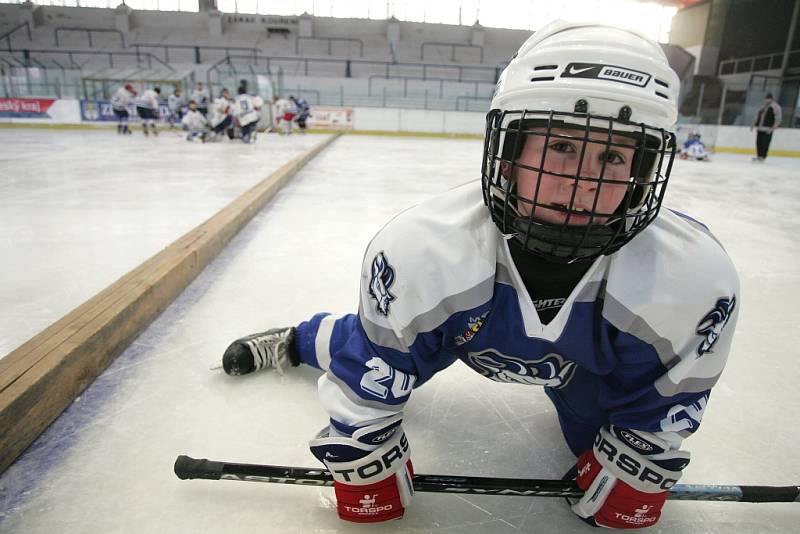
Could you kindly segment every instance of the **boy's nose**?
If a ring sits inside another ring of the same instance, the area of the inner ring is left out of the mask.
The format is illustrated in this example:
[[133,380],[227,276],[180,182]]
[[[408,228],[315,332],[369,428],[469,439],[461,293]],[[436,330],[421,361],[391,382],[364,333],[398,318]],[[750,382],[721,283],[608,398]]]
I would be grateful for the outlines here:
[[[603,171],[603,167],[601,159],[597,154],[594,154],[587,150],[579,170],[580,177],[595,178],[599,178],[602,171]],[[588,186],[596,187],[596,182],[589,182],[579,181],[579,183]]]

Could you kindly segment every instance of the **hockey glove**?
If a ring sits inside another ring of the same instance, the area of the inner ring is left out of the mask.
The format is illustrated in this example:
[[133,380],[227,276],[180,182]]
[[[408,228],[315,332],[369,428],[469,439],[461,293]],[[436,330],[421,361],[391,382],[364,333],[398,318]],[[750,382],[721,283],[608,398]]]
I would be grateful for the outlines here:
[[667,443],[650,433],[623,429],[611,425],[600,430],[595,438],[594,447],[580,455],[577,464],[577,485],[586,493],[571,509],[590,525],[621,529],[642,528],[654,525],[659,519],[668,491],[680,478],[682,470],[689,462],[689,452],[669,449]]
[[351,437],[331,435],[330,426],[323,429],[309,445],[315,457],[322,461],[333,475],[338,514],[341,519],[354,522],[377,522],[400,518],[411,501],[413,490],[412,479],[413,473],[408,442],[401,426],[401,414],[378,423],[358,429]]

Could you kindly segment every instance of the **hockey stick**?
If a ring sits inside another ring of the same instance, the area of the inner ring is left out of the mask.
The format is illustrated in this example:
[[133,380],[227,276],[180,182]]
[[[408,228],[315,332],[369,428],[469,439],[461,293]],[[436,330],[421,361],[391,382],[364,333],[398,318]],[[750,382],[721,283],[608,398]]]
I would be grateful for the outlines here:
[[[333,477],[324,469],[249,464],[229,463],[204,459],[195,459],[185,455],[179,455],[174,465],[174,472],[181,480],[192,479],[227,480],[278,483],[311,486],[333,486]],[[415,474],[413,478],[414,490],[420,492],[435,492],[467,494],[549,497],[581,497],[583,493],[574,481],[477,477]],[[668,499],[675,500],[718,501],[732,501],[757,503],[770,502],[800,502],[800,486],[776,487],[772,486],[704,485],[678,484],[669,490]]]

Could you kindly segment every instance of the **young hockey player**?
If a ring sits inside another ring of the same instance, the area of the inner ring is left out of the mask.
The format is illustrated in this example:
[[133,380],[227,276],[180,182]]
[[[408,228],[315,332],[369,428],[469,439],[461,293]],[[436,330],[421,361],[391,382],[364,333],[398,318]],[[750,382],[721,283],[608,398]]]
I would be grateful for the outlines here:
[[232,111],[232,103],[228,89],[223,89],[219,98],[215,99],[210,108],[209,121],[213,135],[212,140],[218,140],[224,133],[228,134],[229,139],[234,139],[234,131]]
[[245,87],[239,87],[237,96],[234,101],[235,116],[239,125],[241,138],[244,143],[249,143],[255,140],[256,130],[257,125],[260,119],[260,111],[263,105],[263,101],[260,97],[247,94]]
[[168,98],[168,107],[170,114],[169,121],[171,129],[175,123],[181,122],[184,104],[182,93],[180,87],[176,87],[173,93]]
[[698,161],[709,161],[708,154],[705,145],[701,140],[701,136],[698,132],[692,131],[683,145],[679,154],[680,159],[690,159]]
[[183,129],[187,131],[186,141],[192,141],[199,140],[205,143],[208,133],[208,123],[205,117],[198,111],[197,104],[194,100],[190,100],[189,103],[187,112],[181,121]]
[[651,527],[659,520],[668,492],[690,460],[683,441],[698,429],[711,390],[726,363],[739,309],[739,282],[734,266],[719,242],[701,222],[661,206],[674,155],[679,81],[659,45],[635,33],[603,25],[555,22],[539,30],[525,42],[500,76],[487,119],[480,183],[471,182],[423,202],[390,220],[368,245],[362,266],[358,313],[341,316],[320,313],[293,328],[275,328],[234,341],[223,354],[223,368],[231,376],[303,363],[320,369],[319,394],[331,422],[309,445],[333,475],[340,518],[359,523],[399,518],[412,500],[410,442],[402,429],[403,409],[412,391],[458,359],[483,376],[495,381],[542,386],[555,407],[566,443],[577,458],[572,470],[585,495],[571,505],[575,514],[592,525],[619,528]]
[[131,84],[127,84],[119,88],[112,97],[111,102],[112,109],[118,121],[117,130],[118,134],[131,134],[129,127],[129,117],[128,106],[132,97],[136,97],[137,93]]
[[210,96],[208,90],[204,86],[203,82],[197,82],[194,89],[189,98],[196,101],[198,106],[198,111],[205,116],[208,111]]
[[155,87],[145,91],[137,98],[136,103],[137,113],[142,123],[143,131],[145,136],[149,135],[148,126],[153,134],[157,135],[156,121],[158,116],[160,100],[160,87]]
[[290,135],[292,132],[294,119],[297,113],[297,110],[293,101],[281,98],[277,94],[273,98],[273,109],[274,125],[282,135],[283,134]]
[[306,122],[310,114],[310,107],[308,103],[305,99],[292,96],[288,98],[295,106],[297,115],[294,119],[297,123],[301,133],[306,133],[306,129],[307,125]]

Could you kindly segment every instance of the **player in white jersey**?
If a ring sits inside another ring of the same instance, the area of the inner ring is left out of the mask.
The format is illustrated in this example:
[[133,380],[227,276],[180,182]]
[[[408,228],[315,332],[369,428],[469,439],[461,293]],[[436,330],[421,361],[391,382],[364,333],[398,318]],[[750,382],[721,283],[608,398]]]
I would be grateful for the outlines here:
[[137,98],[136,103],[137,113],[140,118],[145,136],[149,135],[148,127],[154,135],[158,134],[156,126],[156,120],[158,115],[160,100],[160,87],[153,87],[155,88],[146,90]]
[[198,105],[198,111],[205,116],[207,114],[210,98],[209,92],[204,86],[203,82],[197,82],[194,89],[190,95],[190,99],[195,100]]
[[181,121],[184,105],[183,95],[180,87],[175,87],[173,94],[169,95],[168,100],[168,107],[170,115],[169,120],[171,129],[175,123]]
[[205,143],[209,131],[208,126],[208,122],[204,116],[198,111],[197,104],[194,100],[190,100],[187,111],[181,121],[182,126],[187,132],[186,141],[192,141],[199,140]]
[[131,100],[137,93],[131,84],[127,84],[119,88],[112,97],[111,102],[112,109],[118,120],[117,130],[118,134],[131,134],[128,123],[129,117],[128,106]]
[[687,159],[699,161],[709,161],[709,156],[704,143],[701,139],[701,134],[692,130],[683,145],[679,154],[680,159]]
[[209,113],[209,124],[214,135],[211,140],[218,140],[226,131],[229,139],[234,139],[233,124],[233,103],[230,98],[230,94],[227,89],[223,89],[219,98],[215,99],[210,108]]
[[243,142],[248,143],[255,140],[256,128],[260,119],[260,111],[263,105],[263,98],[247,94],[245,87],[239,87],[237,96],[234,100],[234,112],[239,125],[241,138]]
[[[487,118],[481,178],[426,201],[394,217],[369,243],[362,266],[358,313],[341,316],[320,313],[293,328],[277,328],[235,340],[223,354],[223,368],[231,375],[304,363],[325,371],[317,384],[331,423],[311,442],[311,450],[333,474],[339,517],[353,522],[375,522],[401,517],[412,499],[410,441],[402,430],[403,409],[412,391],[457,360],[494,381],[542,386],[555,407],[566,443],[577,458],[570,472],[585,495],[571,504],[575,514],[592,525],[619,528],[650,527],[659,520],[669,488],[676,483],[690,459],[682,441],[698,429],[712,389],[726,362],[740,306],[738,275],[724,249],[704,224],[661,206],[674,156],[679,81],[659,45],[635,33],[608,26],[557,21],[541,29],[523,44],[499,79]],[[359,504],[369,494],[370,507]]]
[[306,122],[310,114],[310,107],[308,103],[304,98],[291,95],[289,99],[294,105],[296,109],[296,115],[294,119],[297,123],[301,133],[306,133]]
[[276,94],[273,98],[273,110],[274,126],[279,129],[280,133],[290,135],[292,132],[293,122],[297,113],[297,109],[294,103],[290,100],[281,98]]

